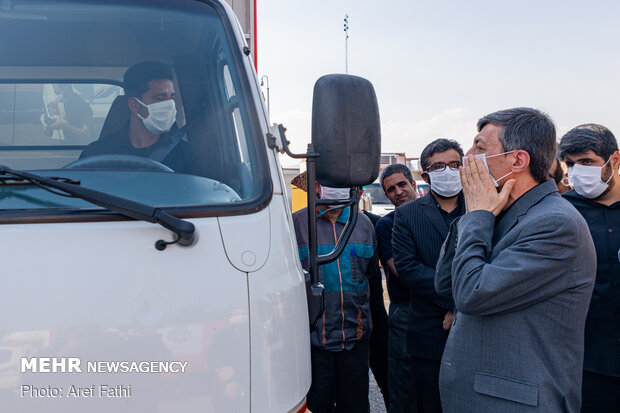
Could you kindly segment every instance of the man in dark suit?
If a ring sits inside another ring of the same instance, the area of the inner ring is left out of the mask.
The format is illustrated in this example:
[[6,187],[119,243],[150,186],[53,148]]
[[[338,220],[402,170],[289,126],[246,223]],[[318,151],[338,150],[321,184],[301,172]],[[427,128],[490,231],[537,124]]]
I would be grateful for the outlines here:
[[[388,316],[386,312],[384,302],[381,270],[377,267],[375,274],[368,278],[370,294],[369,302],[373,328],[370,337],[370,346],[369,365],[378,386],[382,394],[387,411],[390,411],[389,403],[390,399],[388,384]],[[363,210],[362,212],[369,218],[375,228],[382,217],[379,215]]]
[[395,265],[399,279],[410,289],[408,343],[408,350],[412,358],[417,406],[420,413],[441,412],[441,406],[438,383],[441,358],[453,317],[454,305],[450,298],[440,297],[434,289],[435,268],[441,247],[453,220],[462,215],[465,211],[459,174],[463,152],[456,140],[438,139],[429,144],[422,152],[420,161],[423,171],[423,179],[431,186],[429,194],[424,197],[408,203],[395,210],[392,244]]
[[447,413],[508,413],[539,412],[578,413],[581,406],[581,387],[584,347],[584,328],[596,271],[596,253],[587,225],[582,216],[558,192],[555,183],[547,178],[556,151],[555,128],[549,116],[532,108],[515,108],[498,111],[481,118],[478,123],[478,133],[460,171],[467,213],[452,225],[437,265],[435,287],[440,294],[452,294],[457,312],[442,357],[440,377],[440,390],[443,410]]
[[[414,413],[418,411],[415,401],[412,360],[407,350],[408,311],[409,301],[409,292],[407,287],[400,282],[394,265],[392,243],[392,232],[394,220],[394,210],[379,220],[375,227],[378,244],[379,256],[386,275],[387,287],[390,299],[388,330],[388,383],[390,400],[388,411],[392,413]],[[384,169],[381,175],[380,182],[386,196],[397,209],[417,197],[416,188],[411,172],[407,166],[402,164],[391,164]]]

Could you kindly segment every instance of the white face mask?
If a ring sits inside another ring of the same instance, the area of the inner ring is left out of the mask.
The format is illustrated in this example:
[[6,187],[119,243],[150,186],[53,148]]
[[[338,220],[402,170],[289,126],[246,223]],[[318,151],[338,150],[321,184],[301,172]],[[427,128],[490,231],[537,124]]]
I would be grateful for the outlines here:
[[323,199],[349,199],[350,189],[348,188],[336,188],[324,186],[321,185],[321,189],[320,198]]
[[459,170],[453,170],[447,166],[444,171],[434,171],[428,172],[430,179],[431,190],[440,196],[448,198],[457,195],[462,189]]
[[148,115],[146,118],[141,116],[138,112],[137,116],[143,121],[144,126],[152,133],[157,135],[163,133],[168,132],[171,128],[175,121],[177,112],[174,100],[170,99],[163,101],[154,103],[147,105],[145,104],[137,98],[134,99],[148,109]]
[[597,198],[599,196],[608,188],[608,184],[613,176],[613,173],[605,183],[601,178],[602,174],[602,169],[608,164],[610,159],[602,166],[587,166],[576,164],[568,169],[568,175],[570,182],[577,193],[582,196],[589,199]]
[[499,186],[500,181],[508,176],[513,173],[512,171],[505,175],[497,179],[494,178],[491,174],[488,167],[487,160],[489,158],[490,158],[515,152],[518,150],[511,150],[513,151],[509,151],[492,155],[488,156],[484,154],[475,155],[475,157],[482,159],[483,162],[488,172],[491,177],[493,183],[496,188]]

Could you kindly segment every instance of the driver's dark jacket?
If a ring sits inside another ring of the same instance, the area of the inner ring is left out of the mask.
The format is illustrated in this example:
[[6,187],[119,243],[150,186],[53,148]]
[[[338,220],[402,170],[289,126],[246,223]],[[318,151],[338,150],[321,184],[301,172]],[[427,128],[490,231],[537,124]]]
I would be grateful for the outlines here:
[[[126,123],[124,127],[117,131],[100,138],[86,146],[80,155],[80,159],[97,155],[114,154],[130,155],[148,158],[156,149],[162,146],[166,146],[170,144],[170,136],[176,129],[175,127],[168,133],[161,134],[156,142],[151,146],[144,148],[135,148],[131,143],[129,137],[129,123]],[[198,159],[191,150],[188,143],[182,139],[161,162],[176,172],[189,173],[195,173],[198,163]]]
[[[378,258],[374,228],[370,220],[364,214],[359,213],[357,223],[343,252],[336,261],[319,266],[319,276],[324,286],[324,312],[317,322],[316,328],[311,332],[311,345],[330,351],[351,350],[357,342],[368,338],[372,328],[369,300],[369,287],[368,278],[377,272]],[[336,221],[331,222],[327,216],[317,219],[318,254],[322,255],[331,252],[347,221],[350,209],[345,208]],[[293,218],[301,262],[304,268],[308,270],[308,212],[306,207],[294,213]]]

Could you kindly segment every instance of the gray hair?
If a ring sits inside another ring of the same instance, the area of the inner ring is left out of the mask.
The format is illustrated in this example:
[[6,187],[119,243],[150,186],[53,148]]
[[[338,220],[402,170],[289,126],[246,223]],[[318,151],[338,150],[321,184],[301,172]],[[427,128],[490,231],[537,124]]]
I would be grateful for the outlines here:
[[570,130],[562,137],[558,152],[558,156],[560,160],[565,160],[567,154],[579,154],[591,150],[597,155],[601,157],[606,162],[612,154],[618,150],[618,144],[614,135],[608,128],[598,124],[582,124]]
[[492,124],[501,127],[499,139],[504,151],[523,150],[530,155],[530,174],[537,182],[542,183],[548,179],[548,173],[556,153],[556,133],[554,123],[547,114],[532,108],[521,107],[502,110],[486,115],[479,120],[477,125],[478,131],[488,124]]

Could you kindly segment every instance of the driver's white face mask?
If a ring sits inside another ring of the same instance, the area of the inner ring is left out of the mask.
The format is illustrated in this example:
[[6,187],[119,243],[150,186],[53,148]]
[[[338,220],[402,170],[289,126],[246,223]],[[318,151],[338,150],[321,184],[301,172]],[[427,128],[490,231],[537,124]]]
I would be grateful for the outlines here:
[[142,117],[138,112],[137,116],[142,120],[145,127],[152,133],[157,135],[163,133],[168,132],[171,128],[175,121],[177,112],[174,100],[170,99],[164,101],[153,103],[148,105],[144,103],[139,99],[135,98],[137,102],[138,102],[148,109],[148,117]]

